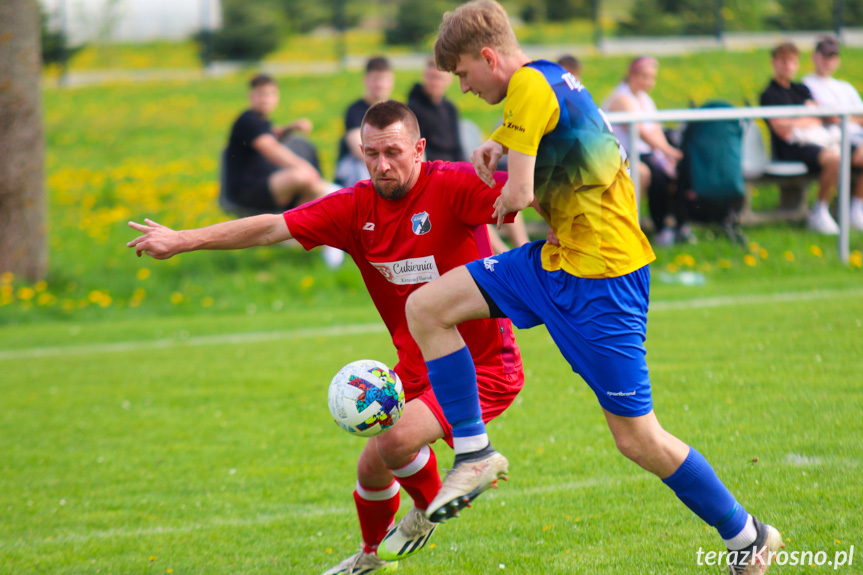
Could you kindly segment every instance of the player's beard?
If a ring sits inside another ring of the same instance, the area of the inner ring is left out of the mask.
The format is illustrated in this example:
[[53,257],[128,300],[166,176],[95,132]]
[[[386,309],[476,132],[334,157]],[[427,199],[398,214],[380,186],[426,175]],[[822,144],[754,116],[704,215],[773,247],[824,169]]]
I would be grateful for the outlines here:
[[395,200],[400,199],[406,195],[410,190],[404,182],[400,182],[388,190],[383,189],[377,182],[373,182],[374,187],[379,196],[388,200]]

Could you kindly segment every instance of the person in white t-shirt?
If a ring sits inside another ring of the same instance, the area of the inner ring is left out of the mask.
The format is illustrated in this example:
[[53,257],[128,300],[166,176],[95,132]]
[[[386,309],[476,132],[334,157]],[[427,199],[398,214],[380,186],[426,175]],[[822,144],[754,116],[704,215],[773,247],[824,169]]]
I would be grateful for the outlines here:
[[[641,160],[639,176],[642,190],[647,192],[649,208],[655,231],[651,244],[662,247],[679,242],[688,242],[694,239],[686,221],[686,211],[682,196],[676,186],[676,164],[683,156],[682,152],[669,143],[663,131],[662,125],[656,122],[643,122],[638,125],[640,138],[637,148],[633,150],[629,140],[629,127],[617,124],[613,126],[613,132],[628,155],[638,154]],[[658,61],[651,57],[638,57],[631,62],[625,78],[602,103],[601,108],[607,112],[637,112],[650,113],[658,110],[649,93],[655,85],[658,70]],[[673,213],[677,226],[677,231],[666,225],[666,217]]]
[[[863,100],[857,90],[849,83],[832,77],[840,63],[839,42],[833,35],[823,37],[818,41],[812,54],[815,71],[803,78],[803,82],[809,89],[814,101],[819,107],[830,108],[863,107]],[[858,183],[854,190],[854,195],[851,200],[850,220],[852,229],[863,230],[863,185]],[[863,116],[852,116],[848,125],[852,144],[855,156],[863,152],[860,145],[863,144]],[[839,123],[839,117],[824,118],[825,125],[835,125]]]

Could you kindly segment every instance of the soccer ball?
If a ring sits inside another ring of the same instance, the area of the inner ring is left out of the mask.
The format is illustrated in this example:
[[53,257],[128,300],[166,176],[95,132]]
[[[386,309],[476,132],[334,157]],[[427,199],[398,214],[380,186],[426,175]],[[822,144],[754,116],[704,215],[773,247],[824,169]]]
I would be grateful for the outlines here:
[[330,383],[328,395],[329,410],[336,423],[351,434],[366,437],[374,436],[383,433],[393,426],[400,417],[405,404],[405,396],[402,383],[396,373],[383,363],[373,360],[359,360],[350,363],[340,369]]

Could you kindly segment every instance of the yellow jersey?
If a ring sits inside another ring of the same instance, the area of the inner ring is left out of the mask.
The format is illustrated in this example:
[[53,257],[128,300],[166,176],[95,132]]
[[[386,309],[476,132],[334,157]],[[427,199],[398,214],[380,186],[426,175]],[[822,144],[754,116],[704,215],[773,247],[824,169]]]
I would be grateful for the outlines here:
[[562,67],[549,61],[538,60],[525,65],[511,77],[504,106],[504,122],[490,138],[511,150],[536,156],[534,192],[547,222],[559,239],[560,245],[545,244],[542,251],[543,268],[548,271],[563,270],[578,277],[591,278],[619,277],[640,268],[656,259],[654,253],[639,224],[633,183],[629,175],[627,159],[604,117],[583,85]]

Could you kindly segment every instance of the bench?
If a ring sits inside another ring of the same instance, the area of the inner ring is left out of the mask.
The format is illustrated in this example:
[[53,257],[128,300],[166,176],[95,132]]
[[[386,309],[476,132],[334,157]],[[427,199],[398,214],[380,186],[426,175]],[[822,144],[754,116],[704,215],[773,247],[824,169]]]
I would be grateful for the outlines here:
[[[743,167],[746,190],[744,205],[739,215],[739,220],[742,225],[756,225],[781,221],[799,222],[806,220],[808,213],[808,190],[818,177],[808,173],[805,163],[772,160],[768,155],[761,132],[754,121],[747,121],[744,126],[743,139]],[[753,188],[767,184],[778,185],[780,194],[779,203],[774,209],[754,211],[752,207],[752,196]]]

